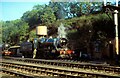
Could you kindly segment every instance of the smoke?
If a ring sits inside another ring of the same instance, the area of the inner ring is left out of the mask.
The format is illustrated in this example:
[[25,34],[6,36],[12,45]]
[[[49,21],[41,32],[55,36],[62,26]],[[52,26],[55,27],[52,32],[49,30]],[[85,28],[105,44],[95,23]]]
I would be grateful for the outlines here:
[[66,30],[66,29],[62,23],[61,23],[59,27],[58,28],[58,38],[67,38],[66,35],[67,35]]

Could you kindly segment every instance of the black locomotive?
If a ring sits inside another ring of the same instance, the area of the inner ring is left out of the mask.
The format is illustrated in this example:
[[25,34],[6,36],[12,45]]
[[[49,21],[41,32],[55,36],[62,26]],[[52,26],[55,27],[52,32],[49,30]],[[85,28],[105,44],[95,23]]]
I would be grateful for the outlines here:
[[42,38],[37,38],[30,42],[25,42],[20,45],[21,46],[20,50],[24,57],[31,58],[37,58],[48,59],[63,58],[72,58],[73,54],[74,56],[74,51],[71,50],[67,48],[67,39],[65,38],[54,38],[50,37],[52,38],[40,37]]

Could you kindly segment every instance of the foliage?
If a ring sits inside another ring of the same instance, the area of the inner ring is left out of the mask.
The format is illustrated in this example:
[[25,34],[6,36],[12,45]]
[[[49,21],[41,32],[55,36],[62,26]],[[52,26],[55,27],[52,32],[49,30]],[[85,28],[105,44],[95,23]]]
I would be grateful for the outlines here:
[[114,30],[115,30],[113,21],[109,19],[109,17],[105,14],[98,14],[96,15],[83,16],[81,17],[76,19],[76,17],[74,20],[74,18],[70,20],[69,21],[71,25],[72,28],[69,29],[71,29],[68,34],[68,35],[70,46],[73,45],[72,47],[75,48],[85,48],[89,46],[89,44],[94,42],[95,41],[100,40],[102,42],[101,47],[105,46],[106,42],[108,42],[110,39],[115,37],[115,35]]
[[2,44],[2,20],[0,23],[0,44]]
[[74,2],[50,2],[49,5],[52,9],[53,8],[54,13],[57,19],[63,19],[68,18],[79,17],[83,15],[87,15],[85,14],[89,15],[88,14],[96,13],[100,11],[101,11],[102,5],[102,3],[100,2],[76,2],[72,1]]
[[48,25],[54,22],[55,20],[56,22],[56,18],[51,7],[47,6],[45,6],[45,9],[43,11],[43,15],[41,15],[41,20],[43,24]]
[[33,39],[37,37],[36,34],[36,32],[34,31],[30,31],[29,34],[29,40],[32,41],[33,41]]
[[2,39],[3,43],[8,43],[12,45],[14,45],[22,41],[23,41],[27,40],[28,30],[28,24],[20,20],[16,20],[14,21],[9,21],[3,22],[2,27]]
[[39,14],[36,10],[31,10],[33,11],[28,11],[24,13],[21,19],[29,24],[29,25],[32,29],[32,26],[35,26],[33,25],[41,23],[40,19]]
[[34,26],[38,24],[45,25],[49,24],[55,21],[56,19],[55,15],[53,13],[52,8],[48,7],[50,6],[44,5],[36,5],[36,7],[35,5],[31,11],[29,11],[25,12],[22,17],[21,20],[22,18],[22,20],[27,22],[32,29],[33,27],[31,26]]
[[50,2],[49,5],[35,5],[31,11],[29,11],[25,12],[21,18],[21,19],[29,24],[30,28],[34,28],[36,24],[37,25],[47,25],[47,26],[56,21],[57,20],[62,19],[66,19],[75,17],[79,17],[83,15],[87,15],[95,13],[99,11],[101,11],[101,9],[102,3],[98,2],[100,3],[95,2],[91,3],[85,2]]

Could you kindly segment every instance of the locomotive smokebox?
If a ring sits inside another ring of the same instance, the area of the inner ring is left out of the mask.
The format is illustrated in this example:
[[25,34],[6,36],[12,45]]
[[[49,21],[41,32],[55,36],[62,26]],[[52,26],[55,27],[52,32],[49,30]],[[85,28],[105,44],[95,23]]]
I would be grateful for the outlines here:
[[36,34],[39,36],[46,36],[47,34],[47,27],[45,26],[37,26],[36,29]]

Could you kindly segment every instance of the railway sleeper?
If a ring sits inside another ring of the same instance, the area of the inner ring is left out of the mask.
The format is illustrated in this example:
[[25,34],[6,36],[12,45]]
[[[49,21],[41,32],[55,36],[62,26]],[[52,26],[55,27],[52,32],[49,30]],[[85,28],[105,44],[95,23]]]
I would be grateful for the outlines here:
[[[45,70],[41,72],[48,73],[46,74],[50,76],[51,74],[51,76],[58,75],[62,76],[60,75],[64,76],[63,75],[66,77],[73,77],[71,78],[75,77],[75,78],[79,75],[76,75],[76,73],[72,74],[74,73],[70,74],[72,73],[68,74],[70,72],[65,72],[61,73],[61,72],[54,73],[53,71]],[[34,69],[33,71],[31,67],[32,73],[33,73]],[[85,76],[84,75],[84,77],[85,77]]]
[[[16,58],[10,58],[16,60],[17,59],[18,60],[25,61],[25,60],[34,62],[38,61],[36,62],[43,62],[45,64],[49,64],[49,63],[53,64],[53,61],[49,62],[46,60],[37,60],[35,59],[31,60],[27,58],[26,59],[22,59],[18,58],[20,59]],[[85,65],[84,68],[89,68],[96,69],[95,65],[94,65],[89,64],[85,64],[86,66]],[[83,66],[81,64],[79,67],[81,66],[83,68]],[[99,70],[99,64],[97,69]],[[61,64],[59,63],[58,65],[61,65],[62,63]],[[74,67],[74,63],[72,66]],[[93,67],[90,67],[90,66],[91,65]],[[54,62],[57,63],[59,62]],[[89,65],[89,66],[88,66],[86,65]],[[102,69],[104,69],[103,67]],[[67,62],[67,64],[68,64],[68,63]],[[65,64],[65,66],[66,66],[66,65]],[[101,65],[100,64],[100,66],[101,66]],[[102,66],[103,66],[103,65],[102,64]],[[106,65],[105,64],[105,66],[106,66]],[[76,66],[75,65],[75,67],[76,67]]]
[[[24,69],[25,71],[25,66]],[[31,70],[32,70],[32,69],[31,68]],[[45,70],[46,70],[46,69],[45,68]]]
[[[31,70],[23,71],[24,70],[18,71],[17,69],[17,72],[27,74],[34,75],[32,74],[37,75],[39,76],[39,72],[38,74],[35,70]],[[14,70],[14,69],[13,68],[13,70]]]
[[19,76],[25,78],[38,78],[38,76],[35,76],[26,74],[19,72],[17,72],[13,70],[9,70],[5,68],[2,68],[3,73],[4,72],[7,72],[11,74],[13,74],[17,76]]
[[[34,68],[36,66],[31,66]],[[43,69],[46,70],[48,68]],[[38,67],[41,68],[43,67]],[[27,66],[29,66],[28,64]],[[59,69],[59,71],[60,71],[60,70]],[[98,75],[98,74],[97,73],[97,75]],[[100,74],[100,76],[101,76],[101,75]],[[103,75],[102,74],[102,76],[103,76]],[[104,74],[104,76],[105,76],[105,75]]]
[[[9,63],[8,66],[9,68]],[[18,67],[18,69],[19,69],[19,68]]]

